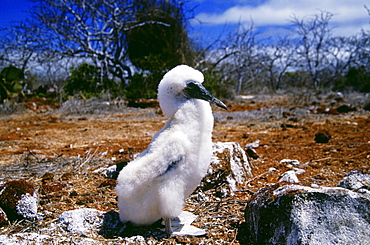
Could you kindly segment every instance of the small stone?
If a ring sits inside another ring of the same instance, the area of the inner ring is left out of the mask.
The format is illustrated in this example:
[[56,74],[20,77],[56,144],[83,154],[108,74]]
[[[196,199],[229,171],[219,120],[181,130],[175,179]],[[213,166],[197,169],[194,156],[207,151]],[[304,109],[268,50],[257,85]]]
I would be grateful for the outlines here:
[[118,173],[117,169],[117,165],[113,165],[107,168],[106,169],[105,176],[106,174],[107,178],[112,179],[117,179],[119,171]]
[[259,157],[259,156],[256,150],[251,148],[249,148],[246,150],[246,154],[253,159],[258,159]]
[[54,173],[49,172],[45,173],[41,178],[42,178],[42,183],[48,183],[53,181],[54,177]]
[[135,236],[133,236],[128,238],[124,238],[124,240],[126,243],[127,244],[132,244],[143,245],[147,244],[145,238],[143,236],[137,235]]
[[298,176],[297,178],[296,173],[294,170],[290,170],[286,172],[285,172],[280,179],[279,182],[286,182],[295,183],[299,183]]
[[327,132],[320,132],[316,134],[314,139],[316,143],[328,143],[331,138],[331,135]]
[[306,171],[304,169],[298,168],[293,168],[293,170],[294,170],[296,175],[304,174]]
[[245,145],[245,148],[249,149],[253,149],[258,148],[260,144],[260,140],[259,139],[255,141],[252,143],[248,143],[250,144]]
[[300,162],[298,160],[284,159],[279,162],[282,164],[287,164],[287,165],[289,164],[293,166],[299,166],[300,164]]
[[196,197],[197,201],[199,202],[203,202],[207,200],[206,196],[203,192],[199,192]]
[[182,236],[188,236],[186,235],[195,236],[202,236],[208,233],[204,230],[191,225],[191,224],[197,217],[198,216],[193,214],[187,211],[182,211],[182,212],[178,217],[171,219],[171,226],[173,230],[173,235]]
[[110,179],[114,179],[116,180],[120,172],[128,163],[129,162],[123,161],[121,162],[120,162],[115,165],[113,165],[107,168],[106,169],[105,175]]
[[352,105],[346,104],[348,105],[342,105],[335,109],[340,113],[347,113],[351,111],[357,111],[357,108]]

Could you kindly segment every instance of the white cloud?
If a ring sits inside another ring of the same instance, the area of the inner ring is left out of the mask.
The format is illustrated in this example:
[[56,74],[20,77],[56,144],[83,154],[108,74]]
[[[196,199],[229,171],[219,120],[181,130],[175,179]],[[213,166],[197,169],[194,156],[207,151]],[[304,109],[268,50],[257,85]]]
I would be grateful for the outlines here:
[[237,5],[227,9],[222,14],[215,14],[211,12],[204,12],[197,15],[196,19],[200,20],[202,24],[212,26],[228,24],[234,24],[241,23],[247,25],[251,25],[251,19],[256,27],[271,26],[283,26],[288,24],[293,15],[300,19],[308,17],[318,13],[321,11],[327,11],[334,14],[330,23],[337,29],[334,29],[334,33],[342,33],[348,35],[360,32],[363,29],[370,29],[370,18],[364,7],[367,4],[370,8],[370,3],[365,0],[299,0],[269,0],[258,6],[242,5]]

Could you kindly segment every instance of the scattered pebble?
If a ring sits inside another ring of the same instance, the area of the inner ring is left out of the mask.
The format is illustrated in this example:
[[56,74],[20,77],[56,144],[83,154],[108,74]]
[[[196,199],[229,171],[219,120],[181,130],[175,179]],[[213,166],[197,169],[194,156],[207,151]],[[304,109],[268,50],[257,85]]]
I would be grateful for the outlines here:
[[316,134],[314,139],[316,143],[328,143],[331,138],[331,135],[327,132],[320,132]]
[[247,144],[246,143],[245,148],[249,149],[253,149],[258,148],[260,144],[260,140],[259,139],[257,140],[252,143]]
[[278,182],[284,182],[297,183],[301,182],[297,179],[299,178],[296,176],[296,172],[294,170],[290,170],[286,172],[285,172],[279,180]]
[[249,148],[246,150],[246,154],[253,159],[258,159],[259,157],[259,156],[256,150],[251,148]]
[[320,186],[316,184],[311,184],[311,187],[314,188],[320,188]]
[[299,166],[300,164],[300,162],[298,160],[284,159],[279,162],[282,164],[289,164],[293,166]]

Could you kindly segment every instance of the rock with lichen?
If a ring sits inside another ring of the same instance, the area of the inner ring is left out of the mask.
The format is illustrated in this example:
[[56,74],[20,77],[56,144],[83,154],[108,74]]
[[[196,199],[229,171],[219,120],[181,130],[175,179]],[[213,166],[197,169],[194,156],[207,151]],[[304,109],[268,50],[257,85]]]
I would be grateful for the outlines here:
[[233,195],[234,191],[236,190],[238,185],[242,184],[247,178],[251,176],[251,166],[247,156],[244,150],[238,143],[234,142],[218,142],[213,144],[213,154],[210,166],[207,175],[204,177],[202,182],[204,190],[220,187],[222,186],[221,193],[222,196]]
[[69,232],[84,235],[90,235],[101,228],[102,224],[102,219],[105,212],[90,208],[82,208],[80,209],[70,210],[62,213],[59,217],[58,222],[61,228]]
[[366,193],[370,194],[370,174],[366,174],[359,171],[354,170],[347,174],[347,175],[337,186],[352,190],[357,192]]
[[245,222],[239,232],[238,237],[241,244],[369,244],[370,236],[370,222],[369,218],[370,208],[370,196],[365,194],[355,192],[344,188],[336,187],[327,187],[315,188],[299,185],[294,185],[274,184],[260,190],[249,200],[245,210]]
[[38,195],[32,183],[30,183],[24,180],[17,180],[15,181],[9,181],[0,186],[0,206],[6,214],[8,219],[11,221],[19,219],[32,219],[37,218],[38,200]]

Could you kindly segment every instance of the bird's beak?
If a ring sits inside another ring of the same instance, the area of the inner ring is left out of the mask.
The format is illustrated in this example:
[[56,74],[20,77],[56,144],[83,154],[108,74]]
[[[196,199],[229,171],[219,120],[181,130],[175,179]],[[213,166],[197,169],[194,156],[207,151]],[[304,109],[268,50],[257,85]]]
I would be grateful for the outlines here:
[[188,98],[201,99],[209,102],[214,104],[223,109],[228,110],[227,106],[220,100],[215,97],[208,91],[206,89],[201,83],[192,81],[189,81],[186,86],[183,90],[184,95]]

